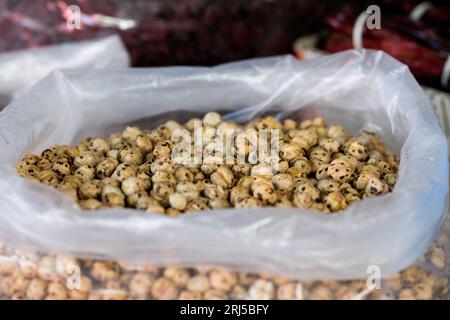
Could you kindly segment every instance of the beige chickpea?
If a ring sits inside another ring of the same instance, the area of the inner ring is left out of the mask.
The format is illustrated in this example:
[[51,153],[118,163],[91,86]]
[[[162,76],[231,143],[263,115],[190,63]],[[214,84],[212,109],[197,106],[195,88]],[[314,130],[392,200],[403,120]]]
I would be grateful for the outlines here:
[[170,140],[165,140],[157,143],[154,148],[152,153],[155,158],[155,159],[166,158],[170,158],[172,151],[173,144],[172,143]]
[[172,187],[175,187],[177,183],[177,179],[175,178],[173,174],[165,171],[158,171],[151,176],[151,180],[154,184],[159,183],[166,183]]
[[334,296],[332,290],[331,291],[328,287],[318,284],[320,285],[317,285],[310,291],[309,295],[309,299],[312,300],[333,300]]
[[207,127],[216,127],[222,122],[220,114],[219,114],[216,112],[210,112],[204,115],[202,122],[203,120],[203,125]]
[[209,209],[208,204],[208,199],[203,197],[199,197],[197,198],[192,200],[188,202],[188,204],[186,208],[186,211],[192,212],[193,211],[200,211]]
[[375,165],[367,164],[363,166],[360,171],[362,173],[371,173],[375,176],[379,178],[380,176],[381,178],[381,171],[379,167]]
[[180,167],[175,170],[174,176],[176,179],[176,180],[181,182],[182,181],[193,182],[194,180],[194,176],[193,172],[189,169],[185,167]]
[[311,195],[312,194],[310,194],[306,192],[298,192],[293,195],[293,198],[292,203],[293,203],[295,207],[308,209],[313,203],[313,201]]
[[292,176],[294,180],[294,182],[301,181],[307,178],[307,174],[302,168],[296,167],[291,167],[285,172]]
[[327,138],[321,138],[319,142],[319,146],[324,149],[331,153],[336,153],[339,151],[340,145],[339,141],[333,139]]
[[148,186],[144,179],[136,177],[131,177],[122,181],[122,183],[121,188],[124,194],[128,196],[129,195],[146,190]]
[[106,140],[99,138],[97,138],[90,141],[90,149],[101,154],[104,154],[109,151],[110,147],[108,142]]
[[[38,179],[41,171],[37,166],[33,165],[25,165],[21,164],[16,167],[16,169],[17,171],[20,176],[25,177],[31,179]],[[51,171],[49,170],[42,170],[45,171]]]
[[73,162],[74,166],[78,168],[82,166],[87,166],[94,167],[99,163],[99,159],[98,155],[94,152],[90,151],[84,151],[75,157]]
[[272,185],[271,184],[263,183],[254,183],[251,188],[253,196],[257,199],[260,200],[263,205],[271,205],[275,203],[277,199],[276,193]]
[[271,177],[273,174],[271,165],[263,164],[259,164],[254,166],[253,166],[251,170],[251,176],[254,177]]
[[320,180],[327,179],[328,177],[328,168],[330,164],[321,164],[317,166],[316,174],[315,175],[316,180]]
[[395,174],[391,173],[388,173],[383,176],[383,180],[390,186],[392,187],[396,184],[397,176]]
[[309,149],[318,143],[318,136],[316,131],[312,128],[307,128],[309,129],[303,129],[297,132],[296,136],[292,139],[292,142],[297,143],[303,148],[306,150]]
[[157,182],[159,183],[155,183],[150,193],[156,200],[167,202],[166,199],[167,201],[169,197],[174,191],[174,190],[168,183],[164,182]]
[[312,169],[311,166],[311,162],[310,164],[309,159],[303,156],[301,157],[294,158],[291,162],[292,163],[292,167],[300,168],[301,170],[307,174],[311,173]]
[[213,173],[210,175],[211,182],[218,186],[222,186],[226,188],[230,188],[234,183],[234,176],[232,171],[228,168],[224,166],[221,166]]
[[115,280],[118,278],[119,274],[117,269],[114,264],[115,263],[101,261],[98,261],[94,262],[91,269],[91,273],[92,277],[100,281],[106,281]]
[[232,169],[231,169],[235,177],[239,179],[245,176],[249,176],[251,172],[252,167],[250,164],[246,163],[241,163],[243,164],[236,164],[232,166]]
[[41,158],[39,155],[35,154],[28,154],[24,156],[21,161],[24,165],[36,165]]
[[322,163],[329,163],[331,159],[331,157],[330,152],[329,152],[321,147],[315,147],[311,149],[309,156],[311,160],[312,161],[316,160]]
[[164,269],[164,276],[172,280],[177,287],[181,288],[185,288],[190,278],[190,275],[188,270],[187,269],[174,266],[169,266]]
[[298,291],[299,287],[297,284],[293,283],[288,283],[281,285],[277,288],[276,293],[276,299],[283,300],[295,300],[299,299]]
[[131,177],[135,177],[137,173],[137,169],[136,166],[124,163],[119,164],[112,174],[111,177],[121,182]]
[[379,161],[377,165],[380,169],[383,174],[389,174],[393,172],[393,169],[392,169],[390,164],[386,161],[382,160],[380,161]]
[[178,289],[172,280],[166,277],[161,277],[154,282],[152,287],[151,290],[152,297],[159,300],[169,300],[176,299],[178,295],[179,291]]
[[335,163],[335,160],[330,163],[330,164],[327,168],[327,175],[332,179],[337,182],[342,183],[350,181],[352,177],[353,171],[351,167],[342,163]]
[[385,193],[389,191],[389,188],[387,184],[383,181],[375,177],[370,177],[365,188],[366,194],[375,195],[377,195]]
[[336,191],[338,191],[340,186],[339,183],[332,180],[327,179],[323,179],[323,180],[318,181],[317,187],[320,191],[322,193],[327,194]]
[[36,164],[37,167],[42,170],[50,170],[52,168],[53,164],[53,162],[46,158],[41,158]]
[[399,300],[416,300],[416,298],[413,291],[409,288],[405,288],[400,291],[398,297]]
[[54,164],[53,163],[52,169],[59,177],[63,178],[71,173],[71,167],[70,163],[68,163],[59,159],[57,159]]
[[172,217],[176,217],[181,215],[183,213],[179,210],[171,207],[167,208],[165,208],[164,212],[167,216]]
[[210,289],[210,284],[209,279],[205,276],[201,275],[197,275],[191,278],[190,278],[186,285],[187,289],[190,291],[195,292],[199,292],[203,293]]
[[122,149],[119,153],[119,160],[123,163],[135,166],[140,166],[143,162],[143,155],[141,150],[137,148],[124,148],[126,149]]
[[349,203],[360,200],[360,196],[358,191],[352,187],[349,183],[345,183],[340,186],[339,190],[344,197],[347,202],[348,203]]
[[260,279],[260,280],[255,281],[250,287],[248,293],[249,299],[256,300],[270,300],[274,298],[275,296],[275,287],[273,283],[269,281]]
[[142,197],[137,200],[136,204],[136,208],[142,210],[146,210],[147,212],[151,212],[160,214],[164,214],[165,213],[165,209],[164,208],[158,200],[152,197]]
[[354,141],[350,143],[347,148],[347,153],[352,156],[359,160],[363,160],[367,158],[368,154],[368,151],[366,147],[361,143],[357,141]]
[[59,282],[52,282],[48,284],[47,292],[47,296],[44,298],[47,300],[63,300],[67,299],[68,296],[66,287],[63,283]]
[[192,182],[182,181],[177,184],[175,189],[177,190],[175,191],[185,196],[188,201],[191,201],[199,197],[199,192],[196,185]]
[[94,179],[86,182],[81,185],[79,189],[79,195],[80,199],[84,199],[95,198],[101,195],[101,181],[99,180]]
[[362,172],[357,178],[355,182],[355,185],[356,189],[361,191],[366,189],[368,181],[372,178],[376,178],[378,177],[371,172]]
[[88,294],[92,289],[92,281],[89,277],[83,276],[81,276],[80,279],[79,288],[75,288],[68,291],[70,299],[79,300],[84,300],[88,298]]
[[255,124],[257,129],[281,129],[282,127],[281,123],[276,119],[272,116],[267,116],[257,120]]
[[119,188],[120,186],[120,181],[116,180],[116,179],[109,177],[107,177],[101,180],[101,185],[102,189],[106,186],[111,186]]
[[428,255],[427,253],[427,260],[435,267],[439,269],[443,269],[445,268],[447,264],[446,259],[446,255],[445,250],[439,247],[434,247]]
[[96,174],[98,178],[103,179],[107,177],[110,177],[119,164],[119,163],[116,159],[112,158],[106,158],[96,166]]
[[185,196],[183,194],[179,193],[172,193],[169,197],[169,202],[171,206],[172,207],[176,209],[181,211],[185,209],[187,205],[187,200]]
[[84,182],[86,182],[95,178],[95,171],[93,167],[89,165],[83,165],[79,167],[78,167],[74,173],[74,177],[75,176],[79,178]]
[[143,153],[147,153],[151,151],[153,147],[153,144],[149,136],[145,134],[140,134],[136,137],[135,142],[135,146],[140,149]]
[[209,199],[215,199],[219,198],[223,199],[227,199],[229,194],[229,191],[225,186],[221,185],[216,185],[208,183],[204,183],[201,188],[202,191],[205,197]]
[[332,211],[339,211],[344,209],[347,207],[347,203],[344,196],[338,191],[333,191],[324,197],[324,201],[327,207]]
[[294,181],[291,175],[287,173],[281,173],[273,176],[272,179],[273,184],[277,190],[287,191],[291,190],[294,186]]
[[151,164],[151,171],[153,174],[157,172],[158,171],[165,171],[173,174],[175,172],[175,168],[174,164],[170,158],[158,158],[156,161]]
[[122,133],[122,137],[129,140],[134,141],[141,133],[142,135],[142,130],[135,126],[127,126],[123,132]]
[[60,181],[58,175],[53,171],[48,170],[44,170],[39,172],[38,177],[39,181],[42,183],[55,187],[59,184]]
[[237,208],[251,208],[258,207],[262,205],[260,201],[257,199],[251,196],[247,196],[242,198],[237,202],[236,202],[234,206]]
[[149,297],[154,281],[153,277],[150,274],[146,273],[136,273],[136,274],[132,276],[130,280],[128,285],[129,289],[129,293],[132,298],[140,299],[144,299],[148,297]]
[[312,181],[310,180],[304,180],[296,183],[294,189],[294,193],[308,193],[311,197],[312,201],[316,201],[319,200],[320,196],[320,190],[316,187],[314,185]]
[[325,204],[321,203],[314,203],[308,208],[311,210],[318,212],[326,213],[330,213],[331,212],[330,210]]
[[90,198],[92,199],[80,200],[79,203],[81,208],[87,210],[94,210],[102,208],[103,206],[102,202],[96,199],[94,199]]
[[41,153],[41,157],[47,159],[51,162],[55,161],[57,157],[57,153],[54,151],[50,149],[46,149]]
[[237,277],[235,273],[227,270],[225,269],[213,269],[209,275],[209,280],[212,288],[215,289],[226,292],[230,291],[237,283]]
[[202,120],[198,118],[190,118],[184,125],[184,127],[190,131],[194,131],[195,128],[203,126],[202,125]]
[[243,300],[247,299],[248,295],[248,293],[246,289],[243,285],[237,284],[239,285],[234,286],[229,294],[230,299],[233,300]]
[[341,144],[344,144],[349,137],[349,135],[345,129],[341,126],[337,125],[333,125],[328,128],[327,137],[336,140]]
[[208,202],[209,207],[212,209],[223,209],[231,207],[231,205],[228,201],[228,200],[221,198],[216,198],[214,199],[210,199]]
[[293,160],[293,159],[301,157],[304,153],[303,150],[298,144],[294,143],[285,143],[281,145],[280,150],[280,155],[284,160],[289,161]]
[[239,202],[244,198],[249,196],[249,189],[246,187],[241,185],[237,185],[239,186],[236,186],[231,189],[229,199],[230,197],[230,202],[234,205]]
[[46,295],[47,287],[47,283],[41,279],[35,278],[30,281],[30,282],[26,290],[26,298],[32,300],[43,300]]
[[278,198],[276,204],[275,202],[275,207],[278,208],[291,208],[293,207],[293,203],[290,200],[286,198]]
[[283,122],[283,129],[286,130],[291,129],[295,129],[297,126],[297,122],[295,120],[289,119],[285,119]]
[[120,155],[120,151],[116,149],[112,149],[108,151],[107,150],[106,157],[107,158],[117,160],[118,160]]
[[134,193],[127,196],[126,198],[126,202],[128,206],[132,207],[136,207],[137,203],[137,202],[140,198],[147,197],[148,197],[148,193],[145,191],[140,191],[135,193]]
[[429,283],[424,282],[420,282],[413,285],[412,288],[413,293],[416,299],[421,300],[429,300],[433,298],[433,285]]

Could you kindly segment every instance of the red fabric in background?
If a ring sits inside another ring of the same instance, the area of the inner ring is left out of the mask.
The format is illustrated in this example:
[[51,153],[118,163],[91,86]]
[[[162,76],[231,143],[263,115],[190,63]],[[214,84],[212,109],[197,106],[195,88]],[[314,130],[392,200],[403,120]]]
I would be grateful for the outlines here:
[[[115,32],[121,35],[129,51],[135,66],[171,65],[180,64],[209,65],[252,57],[290,53],[292,49],[292,44],[299,35],[314,31],[324,26],[324,15],[337,8],[342,1],[288,0],[280,1],[264,0],[100,0],[2,0],[0,4],[0,52],[97,37]],[[79,5],[84,18],[91,26],[84,24],[81,30],[67,30],[64,16],[67,5]],[[116,28],[107,28],[96,22],[96,14],[133,20],[138,24],[135,28],[124,30]]]

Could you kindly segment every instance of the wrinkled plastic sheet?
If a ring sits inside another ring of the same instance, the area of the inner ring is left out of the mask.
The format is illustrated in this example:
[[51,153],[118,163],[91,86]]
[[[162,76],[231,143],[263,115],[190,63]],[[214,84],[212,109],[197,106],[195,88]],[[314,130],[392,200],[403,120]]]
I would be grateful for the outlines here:
[[0,53],[0,111],[15,95],[17,96],[20,92],[46,76],[53,70],[62,69],[90,68],[97,69],[104,68],[115,69],[124,68],[129,65],[129,58],[126,50],[118,36],[110,36],[104,38],[49,46],[40,48],[28,49],[4,53]]
[[[384,278],[408,266],[422,255],[437,233],[446,214],[448,201],[448,157],[447,144],[429,101],[407,68],[391,57],[379,51],[354,50],[312,60],[298,61],[289,56],[242,61],[210,68],[175,67],[116,71],[110,70],[58,71],[39,82],[0,114],[0,208],[0,242],[17,247],[26,246],[45,252],[63,252],[81,257],[114,259],[132,264],[150,263],[160,265],[172,263],[181,265],[218,264],[274,273],[305,279],[349,279],[366,278],[369,265],[378,265]],[[297,208],[287,209],[270,208],[230,209],[188,214],[175,218],[124,209],[107,209],[87,213],[80,210],[73,201],[52,188],[20,178],[15,173],[14,166],[26,152],[38,151],[52,144],[74,144],[87,136],[106,135],[131,123],[152,127],[167,119],[183,121],[194,114],[201,114],[212,110],[221,110],[227,120],[245,121],[262,114],[271,113],[280,118],[289,116],[299,119],[320,115],[329,123],[343,124],[353,135],[364,128],[377,132],[400,157],[399,179],[392,193],[351,204],[343,213],[324,215]]]

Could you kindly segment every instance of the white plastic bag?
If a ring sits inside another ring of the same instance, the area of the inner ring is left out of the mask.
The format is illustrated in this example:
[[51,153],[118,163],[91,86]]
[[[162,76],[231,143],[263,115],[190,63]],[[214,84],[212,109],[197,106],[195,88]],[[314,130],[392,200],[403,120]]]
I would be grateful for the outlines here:
[[0,108],[6,105],[6,98],[10,99],[21,91],[49,74],[53,70],[61,69],[84,68],[124,68],[129,66],[129,56],[118,35],[115,35],[104,38],[49,46],[40,48],[28,49],[4,53],[0,53]]
[[[55,72],[34,86],[22,97],[11,104],[0,116],[0,242],[16,247],[27,246],[46,252],[60,251],[82,257],[109,258],[134,264],[151,263],[162,265],[173,263],[186,265],[215,263],[307,279],[347,279],[366,278],[369,265],[379,266],[383,278],[413,263],[423,253],[435,236],[446,214],[448,198],[448,160],[447,145],[429,101],[406,67],[382,52],[362,50],[345,52],[317,59],[300,62],[289,56],[245,61],[208,68],[181,67],[126,70],[122,71],[96,70]],[[73,201],[52,188],[17,177],[14,167],[24,154],[31,151],[39,152],[51,144],[74,144],[86,136],[106,135],[131,123],[154,126],[167,119],[185,120],[194,113],[201,114],[212,110],[220,110],[229,118],[244,121],[266,112],[275,113],[279,116],[308,117],[321,115],[330,123],[341,123],[355,135],[361,128],[376,131],[401,157],[399,178],[393,193],[351,204],[343,214],[324,215],[300,209],[259,208],[255,209],[231,209],[189,214],[176,218],[143,213],[129,209],[112,209],[86,213],[77,209]]]

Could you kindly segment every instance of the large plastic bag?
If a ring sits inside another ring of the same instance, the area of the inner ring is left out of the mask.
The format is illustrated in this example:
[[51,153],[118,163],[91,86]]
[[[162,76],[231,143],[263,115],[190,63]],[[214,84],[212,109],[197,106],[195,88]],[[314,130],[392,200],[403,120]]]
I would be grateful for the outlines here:
[[46,47],[22,50],[0,54],[0,108],[6,105],[6,99],[10,99],[24,89],[46,76],[52,71],[58,69],[91,68],[126,68],[129,64],[129,58],[126,50],[118,36],[110,36],[105,38],[50,46]]
[[[134,264],[151,263],[161,265],[172,263],[187,265],[214,263],[306,279],[354,279],[367,277],[368,266],[377,265],[384,278],[413,263],[426,249],[437,233],[446,213],[448,201],[448,156],[447,145],[429,101],[406,67],[382,52],[362,50],[346,52],[307,61],[298,61],[288,56],[244,61],[211,68],[180,67],[115,71],[105,70],[55,72],[31,88],[26,95],[15,101],[0,115],[0,237],[0,242],[16,247],[26,246],[45,252],[63,252],[81,257],[111,259]],[[398,182],[393,193],[352,204],[342,214],[324,215],[300,209],[259,208],[255,209],[230,209],[188,214],[175,218],[138,212],[130,209],[110,209],[86,213],[77,208],[73,201],[52,188],[20,178],[15,172],[14,166],[26,152],[39,151],[52,144],[73,144],[87,136],[106,135],[130,123],[154,126],[167,119],[183,121],[194,114],[200,114],[212,110],[221,110],[227,118],[243,121],[264,113],[301,118],[321,115],[329,122],[342,124],[354,134],[361,129],[375,130],[401,158]]]

